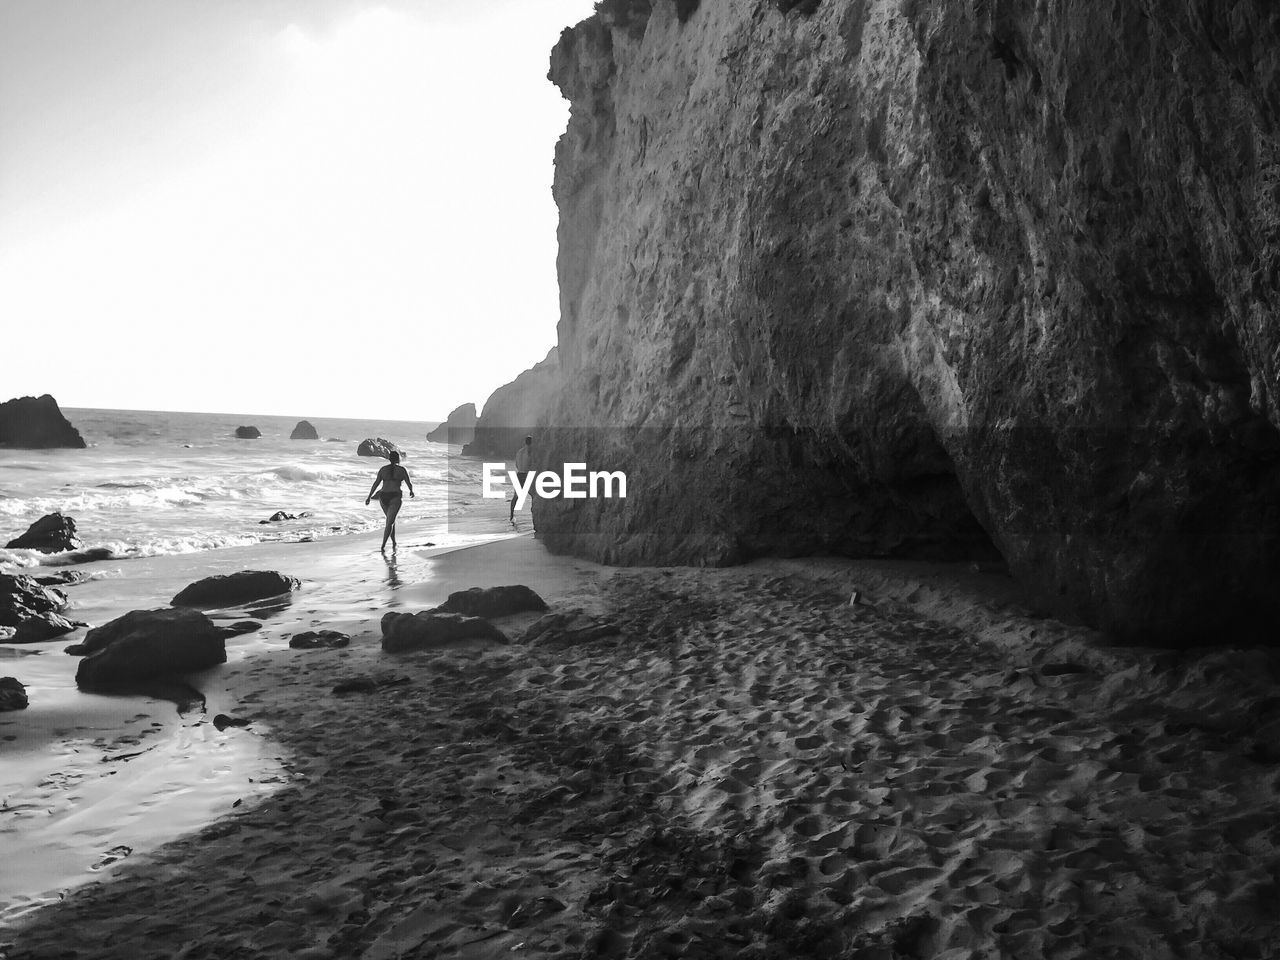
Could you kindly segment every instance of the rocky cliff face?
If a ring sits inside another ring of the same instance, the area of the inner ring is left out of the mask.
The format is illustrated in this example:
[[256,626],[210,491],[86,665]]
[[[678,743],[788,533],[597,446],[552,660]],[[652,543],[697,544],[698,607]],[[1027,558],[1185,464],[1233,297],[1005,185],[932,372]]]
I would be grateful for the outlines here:
[[552,547],[619,562],[724,562],[764,552],[836,551],[870,556],[975,556],[995,548],[1049,609],[1131,638],[1214,641],[1270,629],[1280,612],[1280,183],[1280,8],[1262,1],[952,0],[718,0],[714,3],[610,0],[597,15],[563,34],[550,73],[573,107],[556,154],[555,196],[559,206],[560,358],[565,382],[545,460],[591,459],[630,472],[628,500],[539,503],[539,525]]
[[430,441],[454,444],[467,444],[472,442],[477,421],[477,412],[474,403],[465,403],[452,410],[445,421],[426,434],[426,439]]
[[495,390],[484,404],[481,414],[475,425],[473,439],[462,449],[463,456],[492,457],[505,460],[511,458],[526,436],[532,434],[545,420],[549,409],[559,394],[561,383],[558,351],[553,347],[544,359],[518,376],[515,380]]

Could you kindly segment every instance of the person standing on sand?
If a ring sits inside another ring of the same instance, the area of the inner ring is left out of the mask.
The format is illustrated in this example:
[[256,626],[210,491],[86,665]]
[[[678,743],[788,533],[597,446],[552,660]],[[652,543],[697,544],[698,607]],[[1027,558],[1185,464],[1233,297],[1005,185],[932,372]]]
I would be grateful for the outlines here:
[[[523,487],[531,466],[531,454],[532,436],[526,436],[523,444],[517,451],[514,458],[517,481]],[[513,493],[510,512],[510,521],[514,524],[514,512],[517,504],[518,494]]]
[[389,453],[390,462],[379,469],[366,501],[368,506],[380,483],[383,488],[377,495],[386,519],[381,549],[384,553],[389,538],[394,551],[396,547],[395,528],[395,521],[402,504],[401,482],[407,484],[411,499],[415,496],[411,480],[406,469],[399,464],[400,455],[396,450]]

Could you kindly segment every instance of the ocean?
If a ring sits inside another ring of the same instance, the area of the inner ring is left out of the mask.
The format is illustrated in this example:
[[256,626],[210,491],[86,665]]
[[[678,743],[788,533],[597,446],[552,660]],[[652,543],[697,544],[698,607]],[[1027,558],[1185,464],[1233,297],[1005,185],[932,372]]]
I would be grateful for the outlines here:
[[[453,456],[452,467],[447,446],[424,439],[433,422],[308,418],[322,439],[310,441],[288,439],[299,417],[67,408],[63,412],[87,442],[87,449],[0,450],[0,543],[8,543],[41,516],[57,511],[74,518],[85,549],[100,548],[121,559],[191,552],[270,541],[308,540],[380,529],[384,521],[377,503],[363,503],[382,459],[356,456],[360,440],[380,436],[397,444],[403,451],[418,497],[402,511],[402,526],[445,533],[450,505],[446,485],[451,480],[478,493],[478,465]],[[28,550],[0,550],[0,571],[11,572],[60,559]],[[237,439],[235,429],[241,425],[257,427],[263,436],[253,440]],[[280,510],[301,519],[262,523]],[[464,510],[474,498],[455,495],[451,507]]]

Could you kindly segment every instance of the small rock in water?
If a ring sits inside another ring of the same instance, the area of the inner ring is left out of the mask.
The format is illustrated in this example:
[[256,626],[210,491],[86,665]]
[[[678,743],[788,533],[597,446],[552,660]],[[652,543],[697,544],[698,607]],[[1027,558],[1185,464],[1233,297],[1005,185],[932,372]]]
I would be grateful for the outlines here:
[[212,721],[216,729],[221,732],[229,727],[247,727],[251,721],[246,719],[233,717],[225,714],[217,714]]
[[74,519],[56,512],[40,518],[31,525],[25,533],[6,544],[6,549],[33,549],[43,553],[52,553],[73,550],[82,545],[76,534],[76,523]]

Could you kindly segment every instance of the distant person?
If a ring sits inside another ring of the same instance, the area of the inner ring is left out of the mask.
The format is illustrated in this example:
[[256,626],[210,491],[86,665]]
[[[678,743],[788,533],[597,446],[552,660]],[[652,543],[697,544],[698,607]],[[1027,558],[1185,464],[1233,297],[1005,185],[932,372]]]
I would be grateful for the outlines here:
[[[526,436],[523,444],[517,451],[514,458],[517,481],[523,487],[531,467],[531,456],[532,436]],[[511,500],[510,521],[514,524],[514,513],[519,495],[514,492]]]
[[397,545],[395,534],[395,521],[402,504],[401,482],[407,484],[411,499],[415,496],[411,480],[406,469],[399,464],[400,454],[393,450],[389,455],[390,462],[379,469],[366,501],[366,506],[370,503],[379,485],[383,488],[377,495],[386,519],[381,549],[384,553],[389,538],[394,551]]

